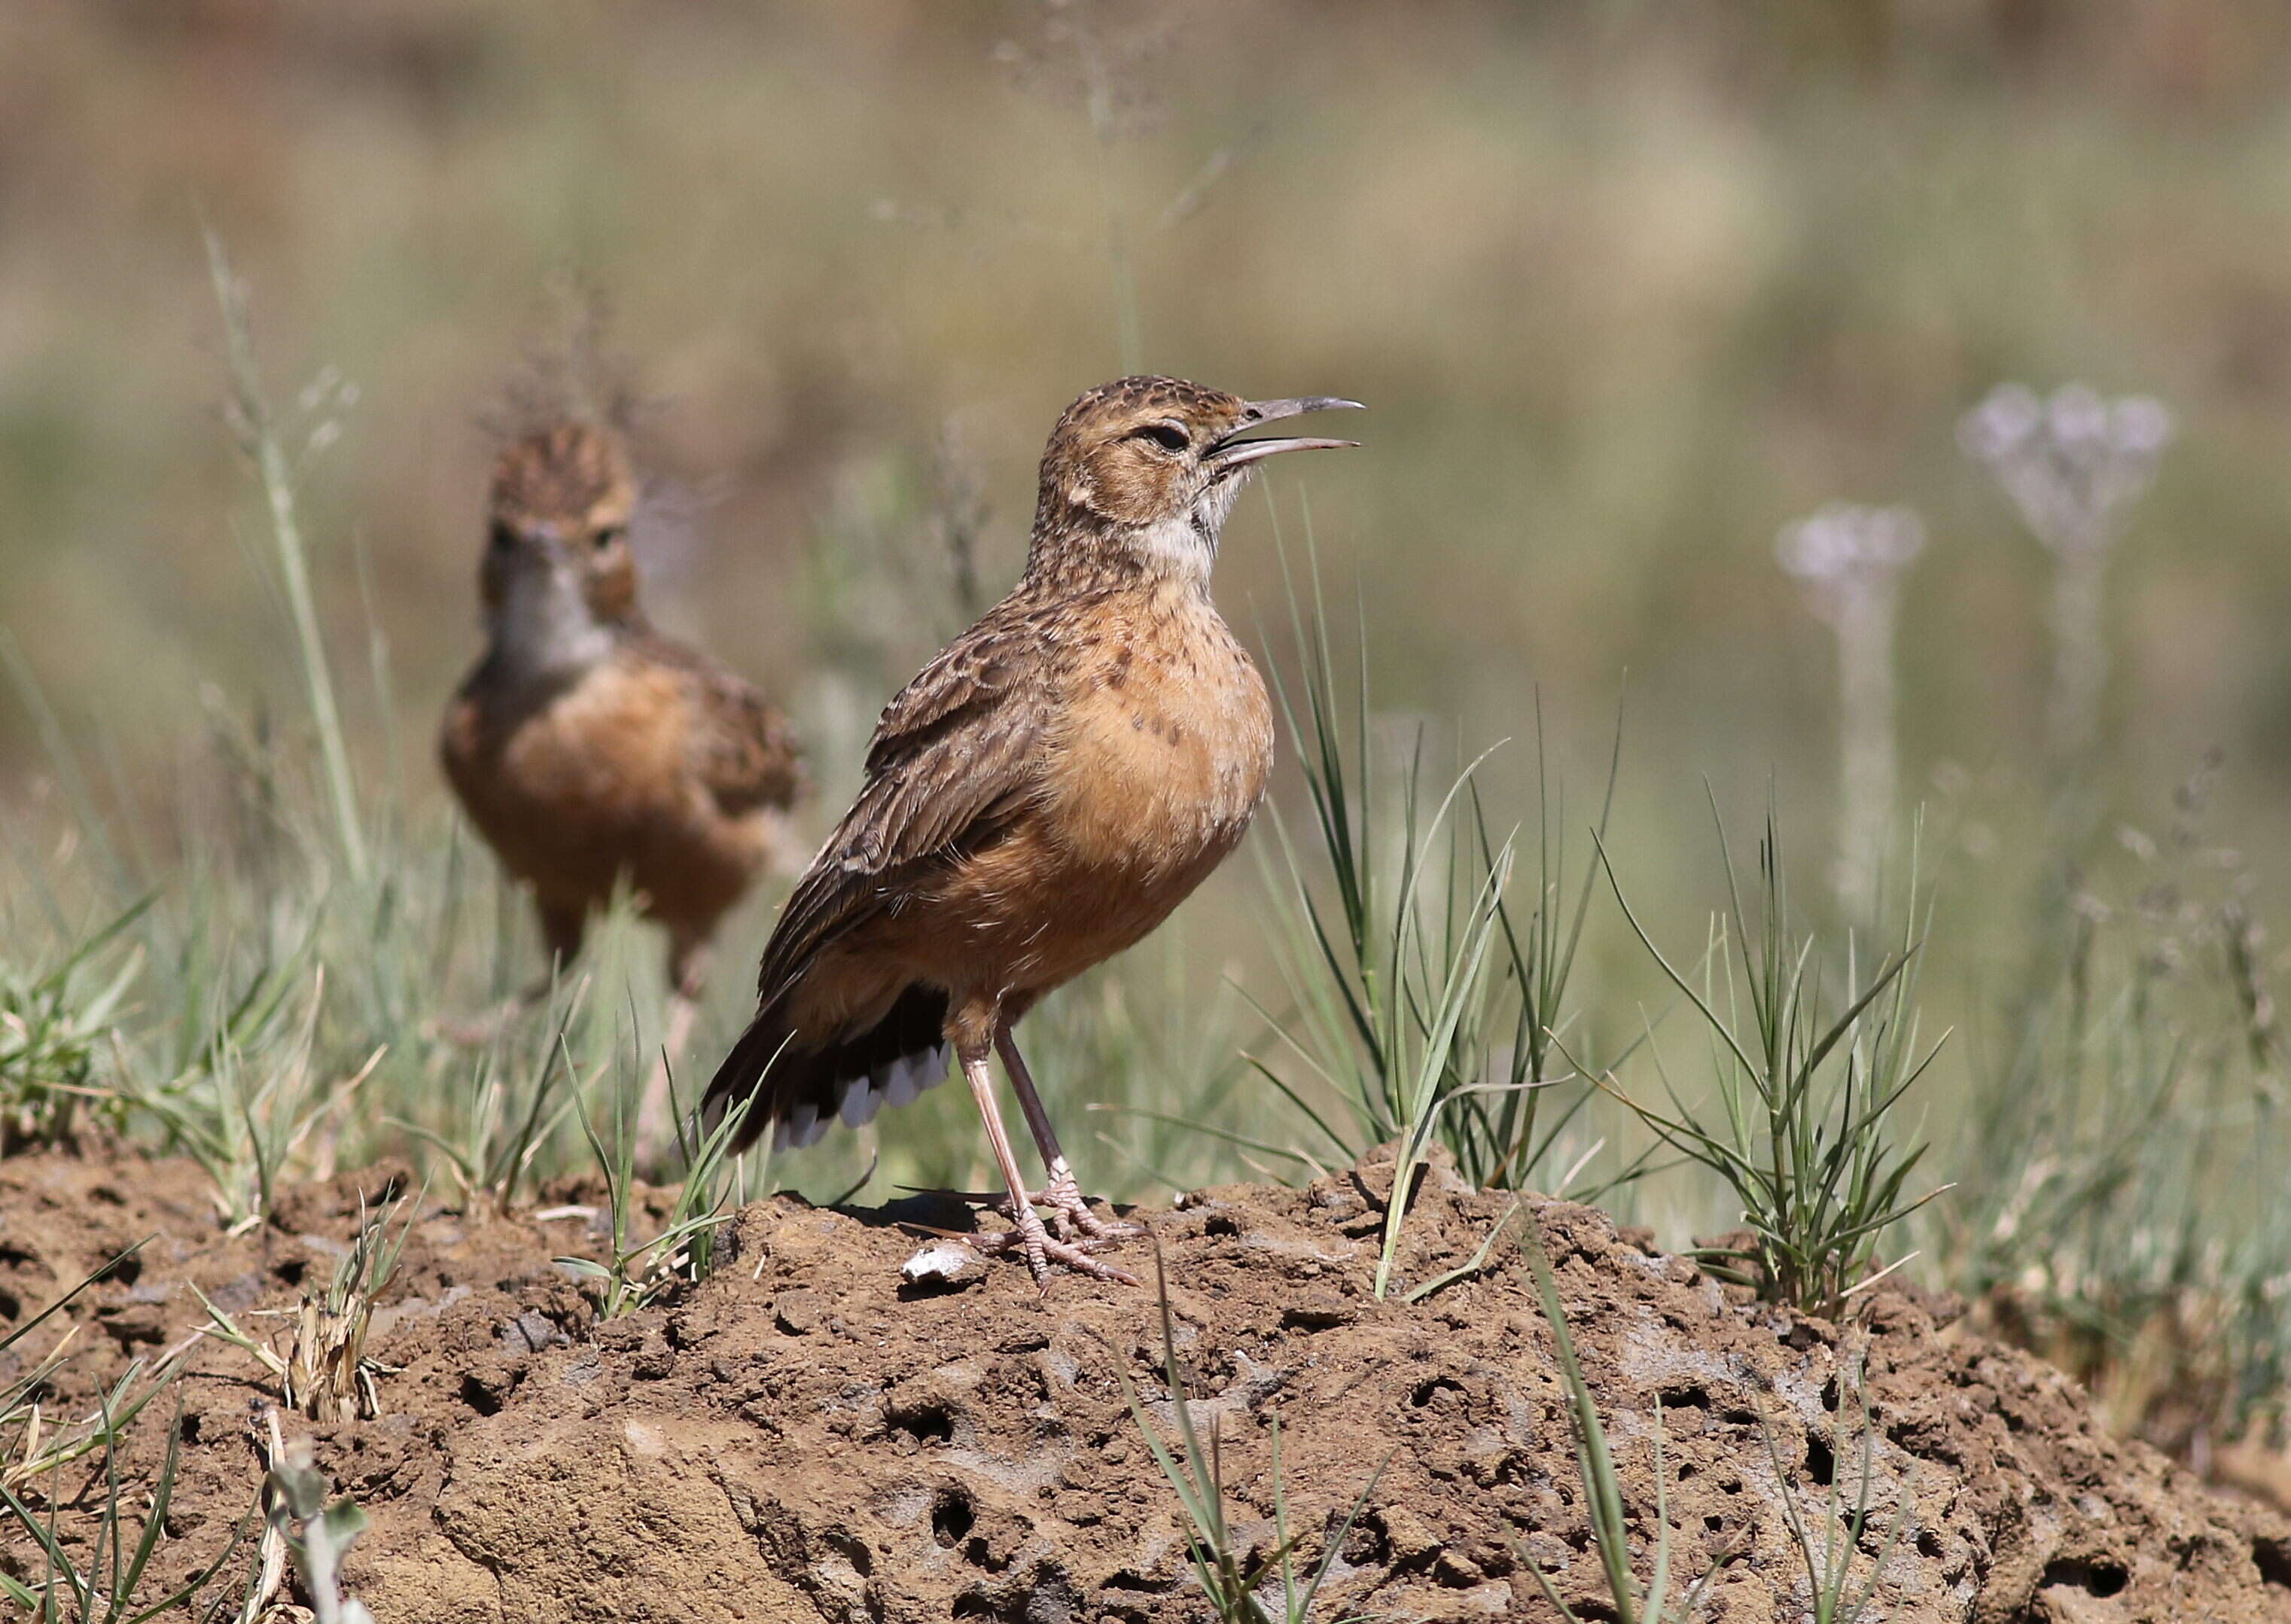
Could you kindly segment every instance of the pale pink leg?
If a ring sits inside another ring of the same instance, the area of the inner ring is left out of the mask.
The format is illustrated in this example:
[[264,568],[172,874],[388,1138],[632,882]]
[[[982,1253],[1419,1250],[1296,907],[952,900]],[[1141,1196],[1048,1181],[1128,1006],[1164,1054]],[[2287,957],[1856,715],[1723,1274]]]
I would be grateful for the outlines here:
[[1142,1233],[1137,1225],[1105,1223],[1090,1210],[1062,1148],[1008,1024],[999,1026],[994,1041],[1043,1161],[1049,1182],[1040,1195],[1029,1198],[1052,1209],[1061,1236],[1071,1240],[1074,1228],[1091,1238],[1102,1240]]
[[987,1053],[983,1048],[960,1053],[961,1063],[1010,1196],[1010,1209],[1017,1229],[1013,1234],[984,1239],[983,1249],[994,1251],[1022,1248],[1036,1281],[1046,1284],[1051,1258],[1097,1277],[1135,1284],[1135,1277],[1089,1257],[1078,1248],[1050,1236],[1033,1206],[995,1097]]

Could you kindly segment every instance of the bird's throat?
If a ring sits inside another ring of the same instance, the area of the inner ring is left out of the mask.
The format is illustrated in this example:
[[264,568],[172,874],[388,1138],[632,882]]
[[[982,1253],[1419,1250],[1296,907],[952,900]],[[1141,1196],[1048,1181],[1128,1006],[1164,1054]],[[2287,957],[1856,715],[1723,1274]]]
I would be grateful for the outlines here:
[[576,675],[611,655],[617,643],[615,628],[598,618],[584,598],[580,583],[567,571],[554,568],[526,568],[510,573],[498,596],[488,605],[487,631],[494,656],[506,674],[518,683],[559,681]]

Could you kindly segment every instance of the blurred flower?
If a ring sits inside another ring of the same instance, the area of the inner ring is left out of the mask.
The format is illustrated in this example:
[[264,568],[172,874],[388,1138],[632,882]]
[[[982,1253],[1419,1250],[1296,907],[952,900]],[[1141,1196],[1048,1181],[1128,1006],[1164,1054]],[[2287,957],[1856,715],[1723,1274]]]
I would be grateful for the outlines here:
[[1776,542],[1777,559],[1784,573],[1805,585],[1817,614],[1835,623],[1847,597],[1889,589],[1892,579],[1922,551],[1925,533],[1917,514],[1906,508],[1871,508],[1840,502],[1829,504],[1809,517],[1784,527]]
[[2001,384],[1959,421],[1960,446],[1997,478],[2041,543],[2058,553],[2107,546],[2123,511],[2150,488],[2174,428],[2169,409],[2153,398],[2132,395],[2109,402],[2084,384],[2065,385],[2046,402],[2024,384]]
[[1923,549],[1923,523],[1911,510],[1831,503],[1780,532],[1775,552],[1782,571],[1801,584],[1813,610],[1837,634],[1839,659],[1840,821],[1835,878],[1841,910],[1848,919],[1864,925],[1874,922],[1897,794],[1898,774],[1893,657],[1900,575]]
[[2107,672],[2103,618],[2105,560],[2127,511],[2152,485],[2174,426],[2168,407],[2149,396],[2127,396],[2109,401],[2084,384],[2069,383],[2046,400],[2026,385],[2006,382],[1960,419],[1957,441],[1966,454],[1987,468],[2012,500],[2028,528],[2057,560],[2051,618],[2057,657],[2048,720],[2055,758],[2064,761],[2080,757],[2097,736],[2099,707]]

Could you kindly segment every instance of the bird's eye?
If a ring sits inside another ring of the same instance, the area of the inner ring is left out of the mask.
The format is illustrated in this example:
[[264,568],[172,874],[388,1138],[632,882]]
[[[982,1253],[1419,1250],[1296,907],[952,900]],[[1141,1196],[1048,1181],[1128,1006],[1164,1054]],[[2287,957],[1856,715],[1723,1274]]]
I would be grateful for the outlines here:
[[1151,440],[1165,452],[1176,453],[1185,451],[1190,444],[1190,438],[1182,426],[1173,422],[1162,422],[1145,425],[1133,431],[1132,438]]
[[592,549],[598,552],[606,551],[625,538],[627,527],[623,525],[609,525],[599,528],[592,535]]

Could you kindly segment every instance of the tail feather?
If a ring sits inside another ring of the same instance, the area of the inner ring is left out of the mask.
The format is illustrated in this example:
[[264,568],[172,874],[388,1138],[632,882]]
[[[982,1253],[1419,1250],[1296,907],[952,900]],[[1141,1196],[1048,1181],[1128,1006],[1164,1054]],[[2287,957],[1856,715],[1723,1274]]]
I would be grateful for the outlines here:
[[813,1044],[789,1025],[779,1002],[762,1009],[722,1062],[709,1086],[703,1105],[703,1122],[718,1123],[735,1101],[744,1097],[753,1101],[736,1136],[736,1148],[744,1149],[770,1128],[776,1148],[800,1147],[816,1142],[838,1118],[853,1127],[872,1120],[883,1105],[905,1105],[945,1077],[950,1056],[944,1036],[945,993],[919,985],[909,986],[878,1022],[859,1031],[840,1033],[825,1044]]

